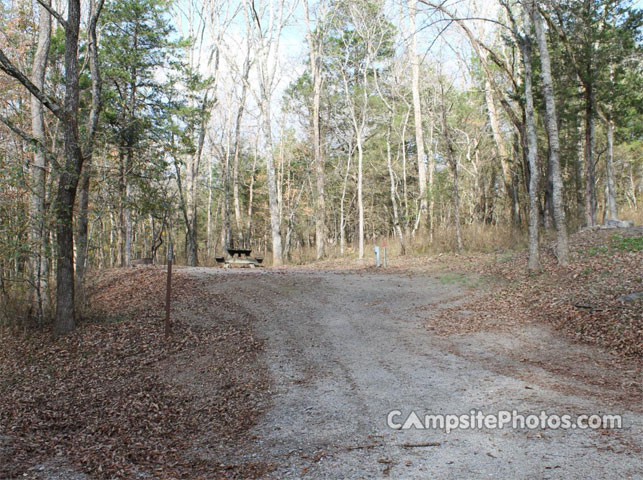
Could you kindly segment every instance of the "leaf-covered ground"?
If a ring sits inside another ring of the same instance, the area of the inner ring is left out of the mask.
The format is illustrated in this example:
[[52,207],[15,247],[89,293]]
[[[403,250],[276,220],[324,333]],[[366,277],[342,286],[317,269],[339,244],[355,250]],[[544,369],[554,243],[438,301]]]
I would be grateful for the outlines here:
[[[253,335],[253,317],[227,300],[209,293],[207,284],[178,273],[174,275],[173,334],[168,342],[163,335],[165,272],[162,267],[106,271],[100,274],[91,290],[92,304],[86,321],[71,335],[54,340],[49,332],[0,332],[0,478],[54,478],[50,465],[63,463],[65,469],[94,478],[251,478],[266,470],[268,465],[245,463],[230,464],[218,453],[228,445],[242,441],[243,434],[267,406],[267,376],[257,357],[263,346]],[[181,375],[193,379],[189,382],[175,381]]]
[[631,358],[643,358],[643,298],[627,301],[622,297],[643,291],[643,231],[640,227],[622,230],[595,229],[582,231],[570,237],[571,261],[568,267],[558,267],[554,253],[553,244],[541,248],[542,272],[533,274],[527,272],[527,252],[511,254],[496,254],[485,259],[469,258],[457,263],[459,269],[468,272],[476,272],[486,279],[489,291],[465,304],[445,311],[432,323],[435,329],[444,333],[464,333],[481,329],[517,325],[537,321],[547,322],[566,335],[581,342],[601,346],[622,357]]

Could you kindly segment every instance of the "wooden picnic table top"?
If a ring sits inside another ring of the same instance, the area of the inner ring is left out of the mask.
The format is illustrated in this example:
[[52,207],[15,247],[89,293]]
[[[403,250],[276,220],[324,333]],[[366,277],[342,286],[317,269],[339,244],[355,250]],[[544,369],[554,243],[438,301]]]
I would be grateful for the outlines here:
[[240,255],[249,256],[252,250],[250,249],[242,249],[228,248],[227,250],[230,255],[234,257],[235,255],[242,256]]

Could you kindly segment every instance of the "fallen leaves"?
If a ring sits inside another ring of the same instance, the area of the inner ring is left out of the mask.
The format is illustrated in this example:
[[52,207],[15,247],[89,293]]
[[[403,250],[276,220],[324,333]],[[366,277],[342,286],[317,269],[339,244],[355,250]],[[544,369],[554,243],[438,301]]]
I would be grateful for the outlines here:
[[[101,273],[91,291],[93,302],[89,317],[73,334],[53,341],[49,332],[29,332],[25,335],[4,331],[0,336],[0,436],[10,438],[0,449],[0,478],[15,477],[52,458],[62,458],[76,469],[97,478],[133,478],[143,475],[159,478],[249,478],[259,475],[266,467],[259,464],[229,466],[219,458],[202,455],[196,446],[220,442],[231,445],[239,441],[261,413],[267,382],[256,356],[263,346],[252,335],[252,319],[224,299],[208,295],[206,286],[179,273],[173,279],[173,337],[166,342],[162,329],[165,269],[152,267],[141,269],[121,269]],[[180,358],[185,376],[199,378],[213,387],[199,391],[190,384],[173,381],[168,372]],[[194,367],[204,355],[208,360],[204,372],[195,371]],[[226,382],[230,388],[217,388]]]
[[624,357],[643,358],[643,308],[640,301],[625,302],[621,300],[624,295],[643,291],[643,253],[636,249],[626,250],[628,245],[638,245],[643,234],[640,228],[621,230],[616,236],[613,230],[588,230],[577,233],[570,238],[571,260],[569,267],[558,267],[552,245],[541,246],[542,273],[527,273],[527,252],[517,253],[510,258],[500,257],[492,263],[481,258],[476,262],[470,262],[459,267],[495,279],[491,293],[477,297],[463,305],[443,310],[437,317],[431,319],[431,328],[439,333],[468,333],[485,329],[509,327],[536,321],[545,321],[574,340],[600,346]]

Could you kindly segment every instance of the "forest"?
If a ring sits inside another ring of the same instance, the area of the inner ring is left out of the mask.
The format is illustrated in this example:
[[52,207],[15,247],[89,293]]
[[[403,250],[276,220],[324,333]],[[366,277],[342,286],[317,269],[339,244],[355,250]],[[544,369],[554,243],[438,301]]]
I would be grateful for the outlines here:
[[641,41],[642,11],[629,0],[498,0],[494,2],[410,0],[206,0],[1,0],[0,13],[0,324],[52,324],[59,335],[73,330],[84,307],[87,273],[149,258],[165,264],[171,244],[178,265],[210,266],[231,247],[247,247],[264,256],[266,265],[302,264],[330,258],[364,259],[376,243],[388,245],[391,256],[529,247],[529,270],[540,270],[539,246],[546,238],[555,241],[555,255],[561,267],[569,263],[568,236],[582,228],[640,222],[643,187],[643,76]]

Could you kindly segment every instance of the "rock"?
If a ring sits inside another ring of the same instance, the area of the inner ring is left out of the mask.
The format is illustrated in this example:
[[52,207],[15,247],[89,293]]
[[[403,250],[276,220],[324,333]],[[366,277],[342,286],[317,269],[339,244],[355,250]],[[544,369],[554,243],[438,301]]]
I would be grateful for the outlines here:
[[609,228],[629,228],[634,227],[634,223],[631,221],[615,219],[609,219],[608,221],[607,219],[605,226]]
[[617,299],[620,301],[628,303],[634,302],[638,300],[643,299],[643,291],[639,292],[636,292],[621,296]]

